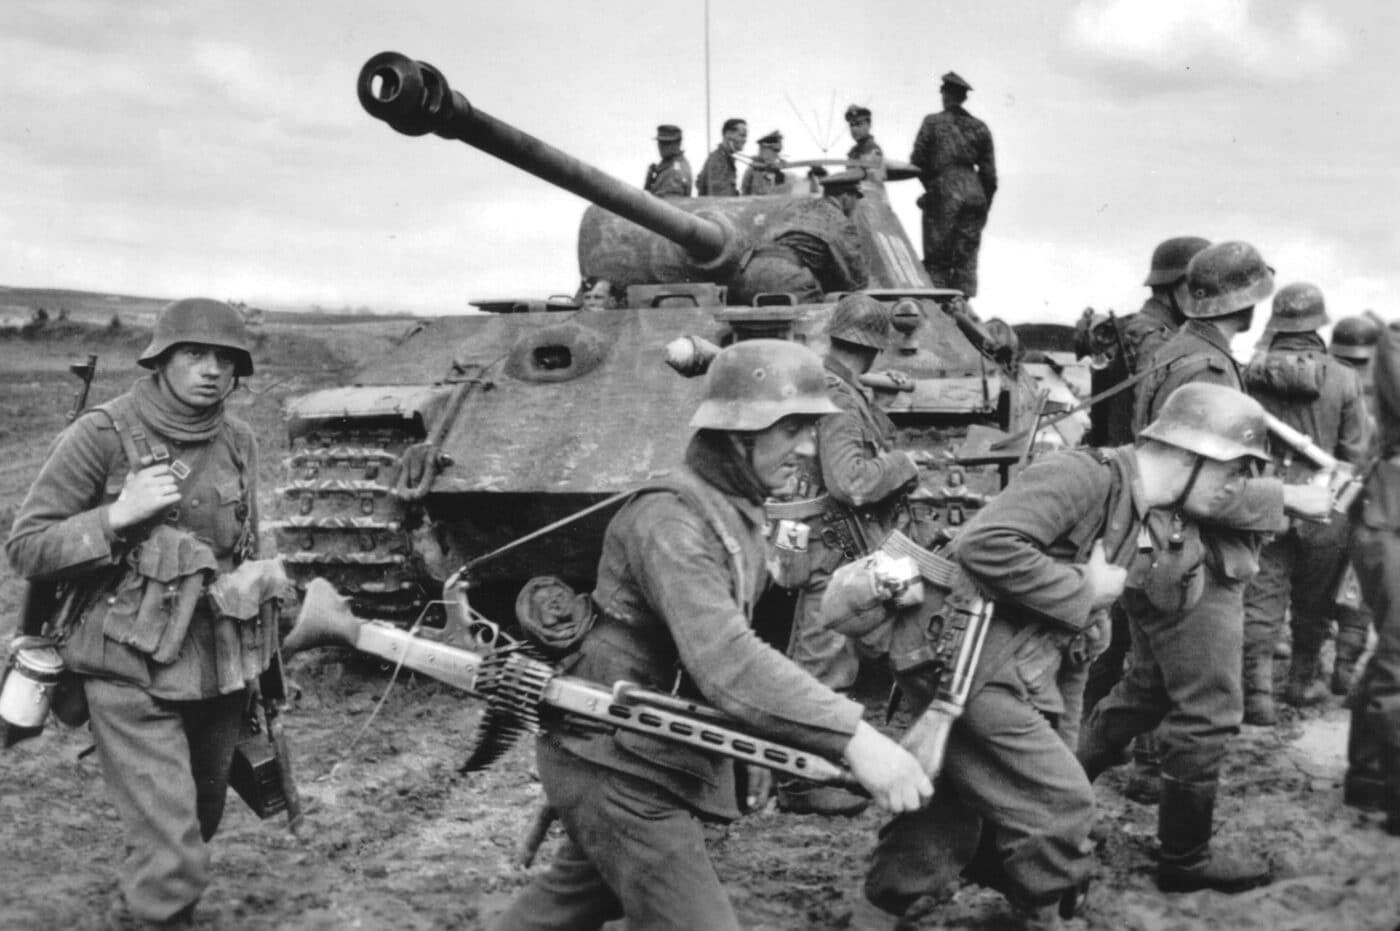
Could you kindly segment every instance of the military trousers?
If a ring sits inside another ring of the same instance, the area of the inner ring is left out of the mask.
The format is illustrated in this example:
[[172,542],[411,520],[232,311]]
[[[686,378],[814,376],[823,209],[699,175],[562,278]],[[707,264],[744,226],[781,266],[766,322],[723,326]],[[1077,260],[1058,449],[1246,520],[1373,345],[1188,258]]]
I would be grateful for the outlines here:
[[1315,657],[1329,634],[1333,597],[1344,566],[1347,526],[1345,521],[1337,519],[1327,524],[1297,525],[1264,545],[1259,555],[1260,570],[1246,588],[1244,599],[1245,621],[1245,656],[1247,660],[1271,661],[1273,651],[1282,634],[1285,614],[1289,615],[1295,653],[1301,657]]
[[546,735],[537,742],[537,767],[548,799],[568,834],[547,871],[536,877],[493,925],[494,931],[530,931],[535,928],[586,931],[625,917],[628,928],[709,931],[738,931],[738,920],[706,852],[702,823],[682,801],[646,780],[594,764],[560,748]]
[[1241,661],[1243,642],[1243,582],[1223,580],[1209,572],[1199,602],[1183,612],[1162,611],[1152,606],[1140,590],[1130,589],[1121,598],[1130,622],[1131,665],[1121,680],[1088,716],[1080,741],[1079,757],[1090,770],[1121,760],[1132,739],[1156,728],[1161,742],[1163,774],[1185,782],[1202,782],[1217,778],[1230,738],[1239,732],[1243,716]]
[[855,642],[850,638],[836,631],[823,629],[822,599],[832,575],[844,558],[839,552],[831,550],[822,542],[814,540],[809,543],[808,554],[813,566],[810,574],[799,590],[795,605],[792,629],[787,654],[795,663],[823,684],[836,691],[849,690],[855,682],[859,671],[859,658]]
[[940,179],[935,188],[923,195],[922,230],[924,258],[923,263],[935,287],[960,289],[968,297],[976,296],[978,289],[977,269],[982,233],[987,221],[988,205],[976,177],[972,175],[971,183],[961,178],[948,181]]
[[[1391,520],[1377,519],[1373,523],[1394,522],[1394,527],[1358,525],[1353,528],[1351,555],[1366,603],[1372,613],[1377,639],[1375,649],[1363,672],[1354,697],[1351,730],[1349,737],[1349,779],[1360,777],[1381,780],[1393,785],[1396,799],[1400,799],[1400,721],[1400,513],[1395,513]],[[1397,470],[1396,502],[1400,504],[1400,470]]]
[[83,683],[91,717],[91,728],[108,790],[124,826],[127,853],[121,869],[120,888],[128,911],[136,920],[165,922],[189,913],[209,882],[210,854],[207,844],[218,828],[224,810],[229,771],[246,704],[246,692],[193,701],[169,701],[157,698],[136,686],[112,680],[88,678]]
[[951,730],[944,767],[933,801],[921,811],[898,815],[882,828],[865,884],[867,899],[890,912],[899,913],[923,895],[934,894],[959,875],[977,844],[976,822],[980,818],[984,840],[996,863],[978,875],[1017,904],[1046,904],[1079,887],[1092,868],[1092,842],[1087,838],[1095,816],[1095,795],[1081,767],[1046,715],[1035,707],[1019,684],[994,680],[973,696]]

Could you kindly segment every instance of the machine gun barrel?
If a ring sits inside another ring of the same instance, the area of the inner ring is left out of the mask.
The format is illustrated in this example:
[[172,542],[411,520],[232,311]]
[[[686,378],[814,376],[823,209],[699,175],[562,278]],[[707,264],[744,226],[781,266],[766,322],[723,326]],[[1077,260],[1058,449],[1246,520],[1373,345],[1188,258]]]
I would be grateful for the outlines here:
[[1356,477],[1354,467],[1348,463],[1343,463],[1317,445],[1313,439],[1266,412],[1264,416],[1269,431],[1298,454],[1313,464],[1318,470],[1313,483],[1326,485],[1332,494],[1332,509],[1334,513],[1343,514],[1347,513],[1362,489],[1362,482]]
[[434,67],[394,52],[383,52],[365,62],[358,79],[359,100],[367,112],[405,135],[418,136],[430,133],[466,143],[586,199],[680,245],[697,263],[722,265],[736,258],[741,248],[736,235],[720,216],[694,216],[644,191],[627,184],[474,107],[463,95],[451,89],[443,74]]

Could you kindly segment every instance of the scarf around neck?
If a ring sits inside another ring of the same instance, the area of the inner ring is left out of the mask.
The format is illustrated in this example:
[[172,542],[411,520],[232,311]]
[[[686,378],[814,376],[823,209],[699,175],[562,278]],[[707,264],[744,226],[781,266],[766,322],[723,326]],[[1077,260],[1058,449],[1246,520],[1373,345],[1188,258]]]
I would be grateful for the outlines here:
[[137,379],[130,392],[136,412],[148,429],[175,442],[190,443],[207,442],[215,437],[223,425],[224,405],[222,401],[202,410],[191,410],[168,397],[160,388],[156,373]]
[[755,504],[762,504],[768,494],[752,468],[738,453],[724,431],[701,429],[694,434],[686,450],[684,461],[696,474],[725,494],[741,497]]

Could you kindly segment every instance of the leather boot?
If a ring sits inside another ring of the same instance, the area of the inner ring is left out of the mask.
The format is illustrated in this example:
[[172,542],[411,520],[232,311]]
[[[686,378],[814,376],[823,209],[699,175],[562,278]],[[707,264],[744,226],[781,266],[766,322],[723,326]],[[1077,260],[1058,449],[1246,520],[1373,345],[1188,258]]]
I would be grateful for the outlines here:
[[1319,647],[1309,644],[1298,643],[1296,635],[1294,648],[1283,696],[1285,702],[1295,707],[1301,708],[1324,703],[1330,693],[1318,677],[1319,655]]
[[1162,782],[1161,763],[1162,758],[1160,741],[1155,732],[1141,735],[1134,740],[1132,751],[1133,767],[1124,790],[1124,796],[1135,802],[1146,805],[1155,805],[1159,802]]
[[1247,652],[1244,661],[1244,723],[1257,726],[1275,726],[1278,721],[1277,709],[1273,692],[1273,657],[1269,655],[1251,655]]
[[1228,893],[1236,893],[1269,883],[1272,879],[1272,869],[1263,861],[1212,849],[1213,812],[1217,790],[1217,780],[1187,782],[1163,775],[1158,832],[1160,851],[1156,885],[1164,892],[1182,892],[1210,889]]
[[1379,760],[1384,782],[1384,809],[1386,813],[1384,828],[1389,834],[1400,836],[1400,694],[1373,699],[1368,703],[1366,711],[1372,716],[1372,726],[1378,738],[1379,750]]
[[778,810],[795,814],[814,814],[826,816],[855,816],[864,811],[870,804],[870,798],[836,786],[823,786],[800,780],[785,780],[779,783],[775,794]]
[[1330,683],[1331,690],[1334,695],[1345,696],[1349,694],[1356,682],[1358,661],[1365,649],[1367,632],[1364,626],[1358,627],[1344,619],[1339,624],[1335,647],[1335,658]]

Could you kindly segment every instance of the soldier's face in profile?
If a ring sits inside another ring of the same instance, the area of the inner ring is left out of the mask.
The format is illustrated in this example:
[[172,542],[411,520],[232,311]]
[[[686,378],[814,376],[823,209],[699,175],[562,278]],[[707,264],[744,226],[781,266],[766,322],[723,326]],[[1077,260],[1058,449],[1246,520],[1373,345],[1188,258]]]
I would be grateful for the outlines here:
[[746,124],[740,124],[725,134],[725,138],[733,152],[741,151],[745,147],[747,140],[747,128]]
[[1183,510],[1190,516],[1203,519],[1212,517],[1241,493],[1245,482],[1254,473],[1254,461],[1248,457],[1241,458],[1224,462],[1206,459],[1183,505]]
[[219,403],[231,389],[235,373],[236,355],[233,351],[222,347],[196,343],[179,343],[165,355],[159,367],[161,388],[168,395],[190,408],[204,409]]
[[798,476],[801,458],[816,456],[815,429],[815,418],[791,416],[780,420],[771,427],[753,434],[750,461],[761,483],[774,495],[788,491]]
[[863,141],[871,135],[871,123],[870,119],[859,119],[850,123],[850,134],[853,140],[857,142]]

